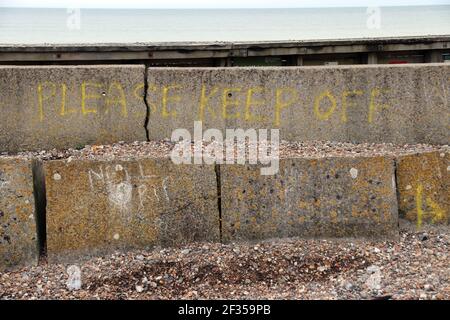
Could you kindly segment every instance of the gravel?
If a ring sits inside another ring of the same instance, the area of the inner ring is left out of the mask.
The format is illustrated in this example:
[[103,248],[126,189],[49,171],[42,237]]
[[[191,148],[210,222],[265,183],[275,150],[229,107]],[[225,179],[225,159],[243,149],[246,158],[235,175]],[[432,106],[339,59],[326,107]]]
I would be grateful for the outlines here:
[[[375,156],[394,156],[434,151],[443,152],[450,152],[450,147],[446,145],[439,146],[423,144],[407,145],[396,145],[389,143],[367,143],[359,144],[332,142],[327,141],[293,142],[281,141],[279,147],[279,154],[280,158],[313,158],[336,157]],[[89,145],[79,149],[56,150],[56,149],[33,152],[20,152],[16,154],[12,154],[2,153],[1,156],[16,156],[28,158],[33,157],[43,160],[76,159],[114,160],[115,159],[124,160],[132,158],[153,158],[168,157],[175,145],[174,143],[166,140],[160,141],[141,142],[137,141],[132,143],[121,142],[109,145]],[[248,154],[247,144],[236,144],[235,153],[243,149]],[[211,144],[218,145],[215,141],[203,144],[204,150]],[[192,149],[194,148],[193,144],[188,143]]]
[[[411,223],[402,221],[399,241],[372,242],[350,239],[332,240],[276,239],[255,243],[196,243],[178,248],[155,248],[151,251],[134,251],[126,253],[117,252],[105,257],[91,259],[77,265],[81,270],[81,288],[70,286],[68,280],[75,267],[61,264],[48,265],[43,261],[39,266],[29,267],[13,272],[0,273],[0,299],[248,299],[450,299],[450,229],[446,226],[425,226],[418,232]],[[429,238],[422,242],[424,232]]]

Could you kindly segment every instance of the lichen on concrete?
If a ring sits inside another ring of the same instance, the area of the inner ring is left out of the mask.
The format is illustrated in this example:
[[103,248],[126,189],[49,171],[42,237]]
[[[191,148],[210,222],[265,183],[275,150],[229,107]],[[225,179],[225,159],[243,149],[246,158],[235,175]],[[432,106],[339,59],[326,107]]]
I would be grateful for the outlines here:
[[441,152],[432,152],[400,156],[397,160],[397,174],[399,201],[399,208],[400,216],[416,222],[418,229],[425,223],[442,224],[450,224],[450,152]]
[[135,248],[149,248],[157,245],[172,246],[195,241],[219,241],[219,217],[216,196],[216,178],[213,166],[197,166],[175,165],[167,158],[154,159],[147,158],[135,160],[121,161],[71,160],[50,161],[45,163],[47,198],[47,232],[49,261],[74,260],[84,256],[89,256],[116,250],[125,250]]
[[386,157],[376,157],[370,158],[359,157],[353,158],[307,159],[282,159],[280,163],[280,172],[274,176],[260,176],[258,165],[234,166],[225,166],[221,167],[222,187],[222,203],[223,237],[225,241],[260,239],[279,237],[331,237],[395,238],[398,234],[398,222],[396,192],[393,159]]
[[35,204],[33,193],[32,162],[28,159],[8,157],[2,157],[0,160],[0,270],[7,270],[17,268],[22,266],[38,264],[38,245],[35,215]]

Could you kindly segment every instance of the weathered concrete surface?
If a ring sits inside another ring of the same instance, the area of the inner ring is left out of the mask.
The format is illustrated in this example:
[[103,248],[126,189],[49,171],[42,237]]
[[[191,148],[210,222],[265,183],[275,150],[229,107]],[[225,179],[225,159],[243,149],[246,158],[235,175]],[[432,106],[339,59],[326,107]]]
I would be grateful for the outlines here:
[[32,164],[30,160],[8,157],[10,158],[0,158],[0,270],[9,270],[17,267],[36,264],[38,260],[38,245],[35,215],[35,204],[33,194]]
[[70,162],[64,161],[51,161],[44,164],[46,176],[47,200],[47,241],[48,257],[50,262],[75,260],[82,257],[106,253],[116,249],[121,250],[144,248],[156,245],[171,246],[193,241],[219,241],[219,215],[217,203],[217,187],[214,166],[200,166],[174,165],[170,159],[140,159],[142,160],[114,161],[74,160]]
[[221,181],[223,238],[225,241],[290,237],[294,236],[307,237],[350,237],[383,238],[395,237],[398,233],[398,216],[393,159],[382,157],[367,158],[352,158],[304,159],[281,159],[279,173],[274,176],[260,176],[259,166],[221,166]]
[[449,122],[450,102],[450,64],[417,64],[399,66],[385,65],[361,66],[246,68],[164,68],[148,69],[148,80],[149,88],[147,100],[151,110],[148,128],[150,139],[170,138],[172,131],[177,128],[186,128],[192,131],[194,120],[203,120],[203,128],[280,128],[280,138],[288,140],[326,140],[352,142],[378,142],[447,144],[450,140]]
[[143,99],[145,67],[139,65],[103,66],[0,66],[0,110],[2,115],[0,119],[0,151],[36,150],[40,149],[78,147],[88,144],[103,144],[121,141],[146,140],[146,133],[144,128],[147,109]]
[[441,223],[448,224],[450,221],[450,153],[431,152],[398,157],[397,162],[397,177],[399,200],[399,212],[400,216],[416,222],[418,227],[425,223]]

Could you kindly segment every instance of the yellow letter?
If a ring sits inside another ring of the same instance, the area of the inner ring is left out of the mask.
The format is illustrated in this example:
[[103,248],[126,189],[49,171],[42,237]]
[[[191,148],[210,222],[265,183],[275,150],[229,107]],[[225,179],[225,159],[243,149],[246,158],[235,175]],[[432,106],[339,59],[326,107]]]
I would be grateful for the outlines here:
[[382,90],[375,88],[371,90],[371,92],[369,108],[368,121],[370,123],[374,122],[373,121],[374,114],[376,110],[377,109],[381,109],[390,107],[387,105],[377,105],[376,106],[375,99],[382,91],[386,92],[389,90]]
[[86,93],[86,87],[88,86],[92,86],[96,88],[101,88],[101,84],[97,83],[86,82],[82,82],[82,102],[81,100],[82,106],[82,115],[86,115],[90,113],[97,113],[97,109],[87,109],[86,106],[86,100],[89,99],[96,99],[101,98],[101,96],[97,94],[93,94],[89,95]]
[[217,93],[218,88],[214,87],[209,95],[206,95],[206,88],[203,84],[202,88],[199,106],[199,121],[203,121],[204,119],[204,110],[207,105],[209,111],[209,113],[210,111],[215,119],[216,115],[213,109],[209,106],[208,102],[211,97]]
[[143,83],[139,83],[141,84],[137,84],[134,89],[133,92],[134,97],[140,100],[145,97],[145,93],[144,90],[145,84]]
[[[336,100],[332,94],[327,90],[321,94],[317,97],[316,97],[314,105],[314,111],[317,117],[321,120],[328,120],[329,118],[333,113],[337,105]],[[331,103],[331,107],[324,113],[323,114],[320,110],[320,104],[321,102],[325,97],[329,99]]]
[[61,102],[61,108],[60,115],[63,116],[67,114],[74,113],[76,113],[76,110],[72,109],[67,109],[66,111],[66,98],[67,86],[64,84],[62,84],[61,89],[62,87]]
[[[278,126],[280,125],[280,114],[282,110],[283,109],[288,107],[292,105],[297,100],[298,96],[297,92],[295,89],[291,88],[280,88],[276,90],[276,94],[275,113],[275,125]],[[287,101],[282,101],[282,99],[281,98],[284,92],[289,92],[293,97]]]
[[[37,89],[38,93],[39,113],[39,117],[41,122],[43,121],[44,115],[44,107],[43,105],[46,100],[50,99],[50,97],[54,97],[56,93],[56,86],[54,83],[50,82],[45,82],[43,83],[39,83]],[[43,86],[47,86],[45,85],[51,85],[52,91],[51,90],[51,95],[48,97],[44,97],[43,94]]]
[[240,117],[240,113],[238,112],[230,116],[227,112],[227,107],[229,106],[233,106],[238,107],[239,103],[238,99],[232,99],[232,92],[239,92],[242,90],[239,88],[226,88],[223,90],[222,103],[222,115],[224,119],[236,119]]
[[431,215],[431,222],[434,223],[447,220],[447,213],[436,203],[430,198],[426,196],[426,202],[427,206],[431,209],[431,213],[427,212],[423,210],[423,185],[419,184],[416,190],[416,197],[417,219],[417,228],[420,229],[424,217]]
[[347,91],[349,90],[344,90],[342,94],[342,114],[341,118],[342,122],[347,122],[347,107],[354,106],[354,104],[349,104],[347,100],[347,97],[350,96],[362,95],[364,91],[360,90],[355,90]]
[[257,121],[262,120],[262,116],[257,116],[253,115],[250,111],[250,107],[251,105],[256,106],[260,106],[264,105],[265,101],[263,100],[252,100],[253,94],[256,93],[261,93],[264,91],[264,87],[253,87],[255,88],[250,88],[247,92],[246,104],[245,109],[245,120],[248,121]]
[[[121,112],[123,116],[123,117],[127,117],[128,113],[127,112],[127,106],[125,94],[123,89],[120,83],[114,82],[109,86],[106,103],[107,108],[105,113],[108,113],[109,108],[111,105],[115,105],[117,102],[121,107]],[[115,87],[119,93],[119,97],[117,98],[109,98],[113,96],[112,92]]]
[[436,223],[442,221],[446,221],[447,219],[447,215],[445,211],[436,203],[430,198],[427,197],[426,201],[428,206],[431,208],[432,222],[432,223]]
[[182,99],[178,96],[168,96],[168,93],[170,89],[174,89],[181,88],[180,86],[176,85],[172,85],[168,86],[164,86],[163,88],[162,105],[162,116],[165,118],[170,117],[168,116],[176,117],[177,112],[174,110],[169,113],[167,107],[168,102],[178,102]]

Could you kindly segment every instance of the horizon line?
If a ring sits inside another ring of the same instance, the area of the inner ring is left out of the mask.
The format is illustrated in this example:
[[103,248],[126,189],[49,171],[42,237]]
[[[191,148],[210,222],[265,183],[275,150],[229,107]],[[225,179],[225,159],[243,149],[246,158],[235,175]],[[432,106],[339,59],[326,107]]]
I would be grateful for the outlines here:
[[374,6],[362,6],[358,5],[352,6],[347,5],[325,6],[302,6],[294,7],[290,6],[282,7],[158,7],[154,8],[150,7],[143,7],[139,6],[133,7],[90,7],[82,6],[78,7],[74,6],[51,6],[47,7],[43,6],[4,6],[0,3],[0,8],[27,9],[71,9],[75,8],[80,9],[137,9],[160,10],[204,10],[221,10],[252,9],[258,10],[259,9],[309,9],[324,8],[322,9],[331,8],[358,8],[381,7],[411,7],[434,6],[450,6],[450,4],[416,4],[412,5],[408,4],[386,5]]

